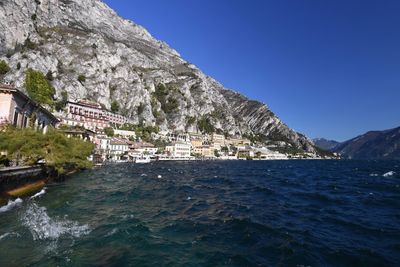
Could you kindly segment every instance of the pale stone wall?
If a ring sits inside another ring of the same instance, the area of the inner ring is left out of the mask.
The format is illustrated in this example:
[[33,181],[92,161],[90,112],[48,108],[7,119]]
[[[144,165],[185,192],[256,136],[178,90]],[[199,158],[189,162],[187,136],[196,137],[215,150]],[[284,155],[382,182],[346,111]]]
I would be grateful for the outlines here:
[[11,111],[11,105],[12,95],[9,93],[4,93],[0,92],[0,125],[5,123],[9,123],[11,121],[12,117],[11,115],[10,117]]

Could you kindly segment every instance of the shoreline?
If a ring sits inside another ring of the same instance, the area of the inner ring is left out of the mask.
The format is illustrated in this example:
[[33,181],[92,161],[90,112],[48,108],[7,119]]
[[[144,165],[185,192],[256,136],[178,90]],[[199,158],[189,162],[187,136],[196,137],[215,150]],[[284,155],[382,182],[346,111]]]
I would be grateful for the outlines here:
[[[9,181],[0,180],[0,206],[6,205],[9,200],[12,199],[23,198],[31,196],[43,189],[49,182],[62,182],[66,180],[66,178],[83,170],[75,169],[76,170],[71,170],[61,175],[56,175],[52,172],[43,170],[40,177],[35,176],[22,179],[20,177],[12,181],[13,184],[6,189],[3,188],[5,183]],[[177,161],[182,162],[205,161],[219,161],[223,162],[228,161],[280,161],[303,160],[340,160],[338,159],[308,158],[303,159],[301,158],[275,159],[239,159],[203,158],[192,158],[188,159],[178,158],[170,158],[168,159],[156,160],[151,162],[160,162]],[[131,163],[141,165],[141,164],[130,161],[124,162],[105,162],[100,165],[94,165],[91,169],[95,169],[100,168],[108,164]],[[31,168],[36,166],[25,166],[18,168],[14,168],[16,172],[25,169]]]
[[[53,182],[60,182],[65,181],[66,178],[82,170],[77,169],[69,171],[63,174],[59,175],[54,175],[54,172],[43,169],[39,175],[29,176],[30,175],[24,176],[25,175],[19,176],[18,172],[24,169],[29,169],[35,166],[25,166],[18,168],[11,168],[7,170],[3,169],[3,170],[11,173],[8,178],[0,181],[0,206],[6,205],[9,200],[14,200],[20,198],[24,198],[32,196],[36,193],[41,191],[48,183]],[[12,176],[12,171],[14,171],[14,176]]]

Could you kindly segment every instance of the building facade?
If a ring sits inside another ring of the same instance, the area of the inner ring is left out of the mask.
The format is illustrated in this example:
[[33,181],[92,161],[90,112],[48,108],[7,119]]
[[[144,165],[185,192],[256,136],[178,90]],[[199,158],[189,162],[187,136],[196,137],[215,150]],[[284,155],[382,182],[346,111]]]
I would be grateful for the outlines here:
[[224,147],[225,143],[225,139],[224,135],[218,134],[213,133],[211,136],[211,140],[213,144],[214,148],[215,149],[220,150],[223,145]]
[[117,138],[111,138],[108,145],[108,150],[110,157],[114,160],[120,160],[122,156],[128,153],[129,149],[129,142],[125,140]]
[[214,152],[212,148],[208,145],[200,145],[202,146],[197,146],[192,149],[193,153],[201,156],[202,157],[209,158],[214,157]]
[[0,126],[8,124],[14,125],[15,127],[22,128],[31,127],[35,129],[41,130],[45,133],[49,126],[55,126],[59,121],[53,114],[31,99],[21,91],[8,85],[0,85]]
[[144,154],[151,155],[155,155],[158,150],[158,148],[153,145],[153,144],[145,142],[133,142],[130,146],[130,152],[134,152],[134,153],[139,154],[146,155]]
[[116,124],[121,125],[125,123],[130,123],[130,120],[124,116],[117,114],[113,113],[103,109],[99,104],[87,101],[81,100],[82,101],[74,102],[68,101],[66,107],[66,113],[64,117],[62,117],[62,122],[65,124],[75,126],[82,126],[88,129],[94,130],[99,129],[103,129],[107,127],[111,126],[111,124]]
[[126,138],[134,138],[134,139],[136,138],[136,134],[135,131],[124,130],[114,129],[114,135],[116,136],[120,136]]
[[189,158],[191,155],[191,144],[187,143],[180,142],[176,142],[166,146],[165,150],[169,156],[177,158]]

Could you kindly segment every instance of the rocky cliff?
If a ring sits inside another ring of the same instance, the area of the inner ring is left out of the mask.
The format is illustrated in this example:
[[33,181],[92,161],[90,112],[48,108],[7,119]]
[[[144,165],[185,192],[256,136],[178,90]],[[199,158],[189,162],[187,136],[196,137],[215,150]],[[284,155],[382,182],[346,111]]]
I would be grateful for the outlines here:
[[[311,152],[315,151],[312,141],[292,130],[283,123],[262,103],[250,100],[242,95],[226,89],[216,81],[203,73],[194,65],[181,58],[179,54],[165,43],[155,39],[142,27],[132,22],[121,18],[103,2],[96,0],[1,0],[0,4],[0,57],[8,63],[12,70],[3,78],[23,89],[25,70],[32,68],[49,74],[57,93],[55,97],[60,98],[62,92],[66,91],[72,100],[84,98],[95,101],[109,108],[113,101],[119,102],[121,114],[132,118],[135,122],[156,123],[163,129],[196,131],[198,122],[206,120],[218,131],[233,135],[238,134],[252,134],[276,141],[282,141],[299,149]],[[86,78],[77,80],[79,76]]]

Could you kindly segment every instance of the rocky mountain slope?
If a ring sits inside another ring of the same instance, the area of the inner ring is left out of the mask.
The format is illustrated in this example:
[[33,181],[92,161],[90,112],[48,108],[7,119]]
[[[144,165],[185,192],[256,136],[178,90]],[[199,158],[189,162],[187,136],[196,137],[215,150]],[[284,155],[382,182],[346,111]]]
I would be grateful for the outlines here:
[[314,144],[304,136],[295,132],[282,122],[262,103],[250,100],[242,95],[226,89],[216,81],[203,73],[194,65],[181,58],[179,54],[165,43],[155,39],[142,27],[132,22],[121,18],[103,2],[95,0],[3,0],[0,3],[0,57],[8,63],[12,70],[5,75],[4,80],[14,83],[16,87],[23,88],[25,72],[29,67],[50,74],[52,84],[56,90],[56,97],[60,98],[62,92],[67,92],[70,99],[75,100],[85,98],[99,103],[109,108],[113,101],[119,102],[121,114],[131,117],[135,122],[156,123],[163,129],[194,131],[198,130],[198,122],[211,123],[217,131],[232,135],[249,134],[277,141],[282,141],[304,151],[315,152]]
[[400,127],[396,128],[383,131],[371,131],[342,143],[341,143],[332,150],[339,153],[348,158],[355,159],[400,159]]
[[324,138],[314,138],[316,139],[312,139],[312,140],[316,146],[322,149],[329,151],[333,150],[336,146],[340,144],[341,143],[333,140],[328,140]]

